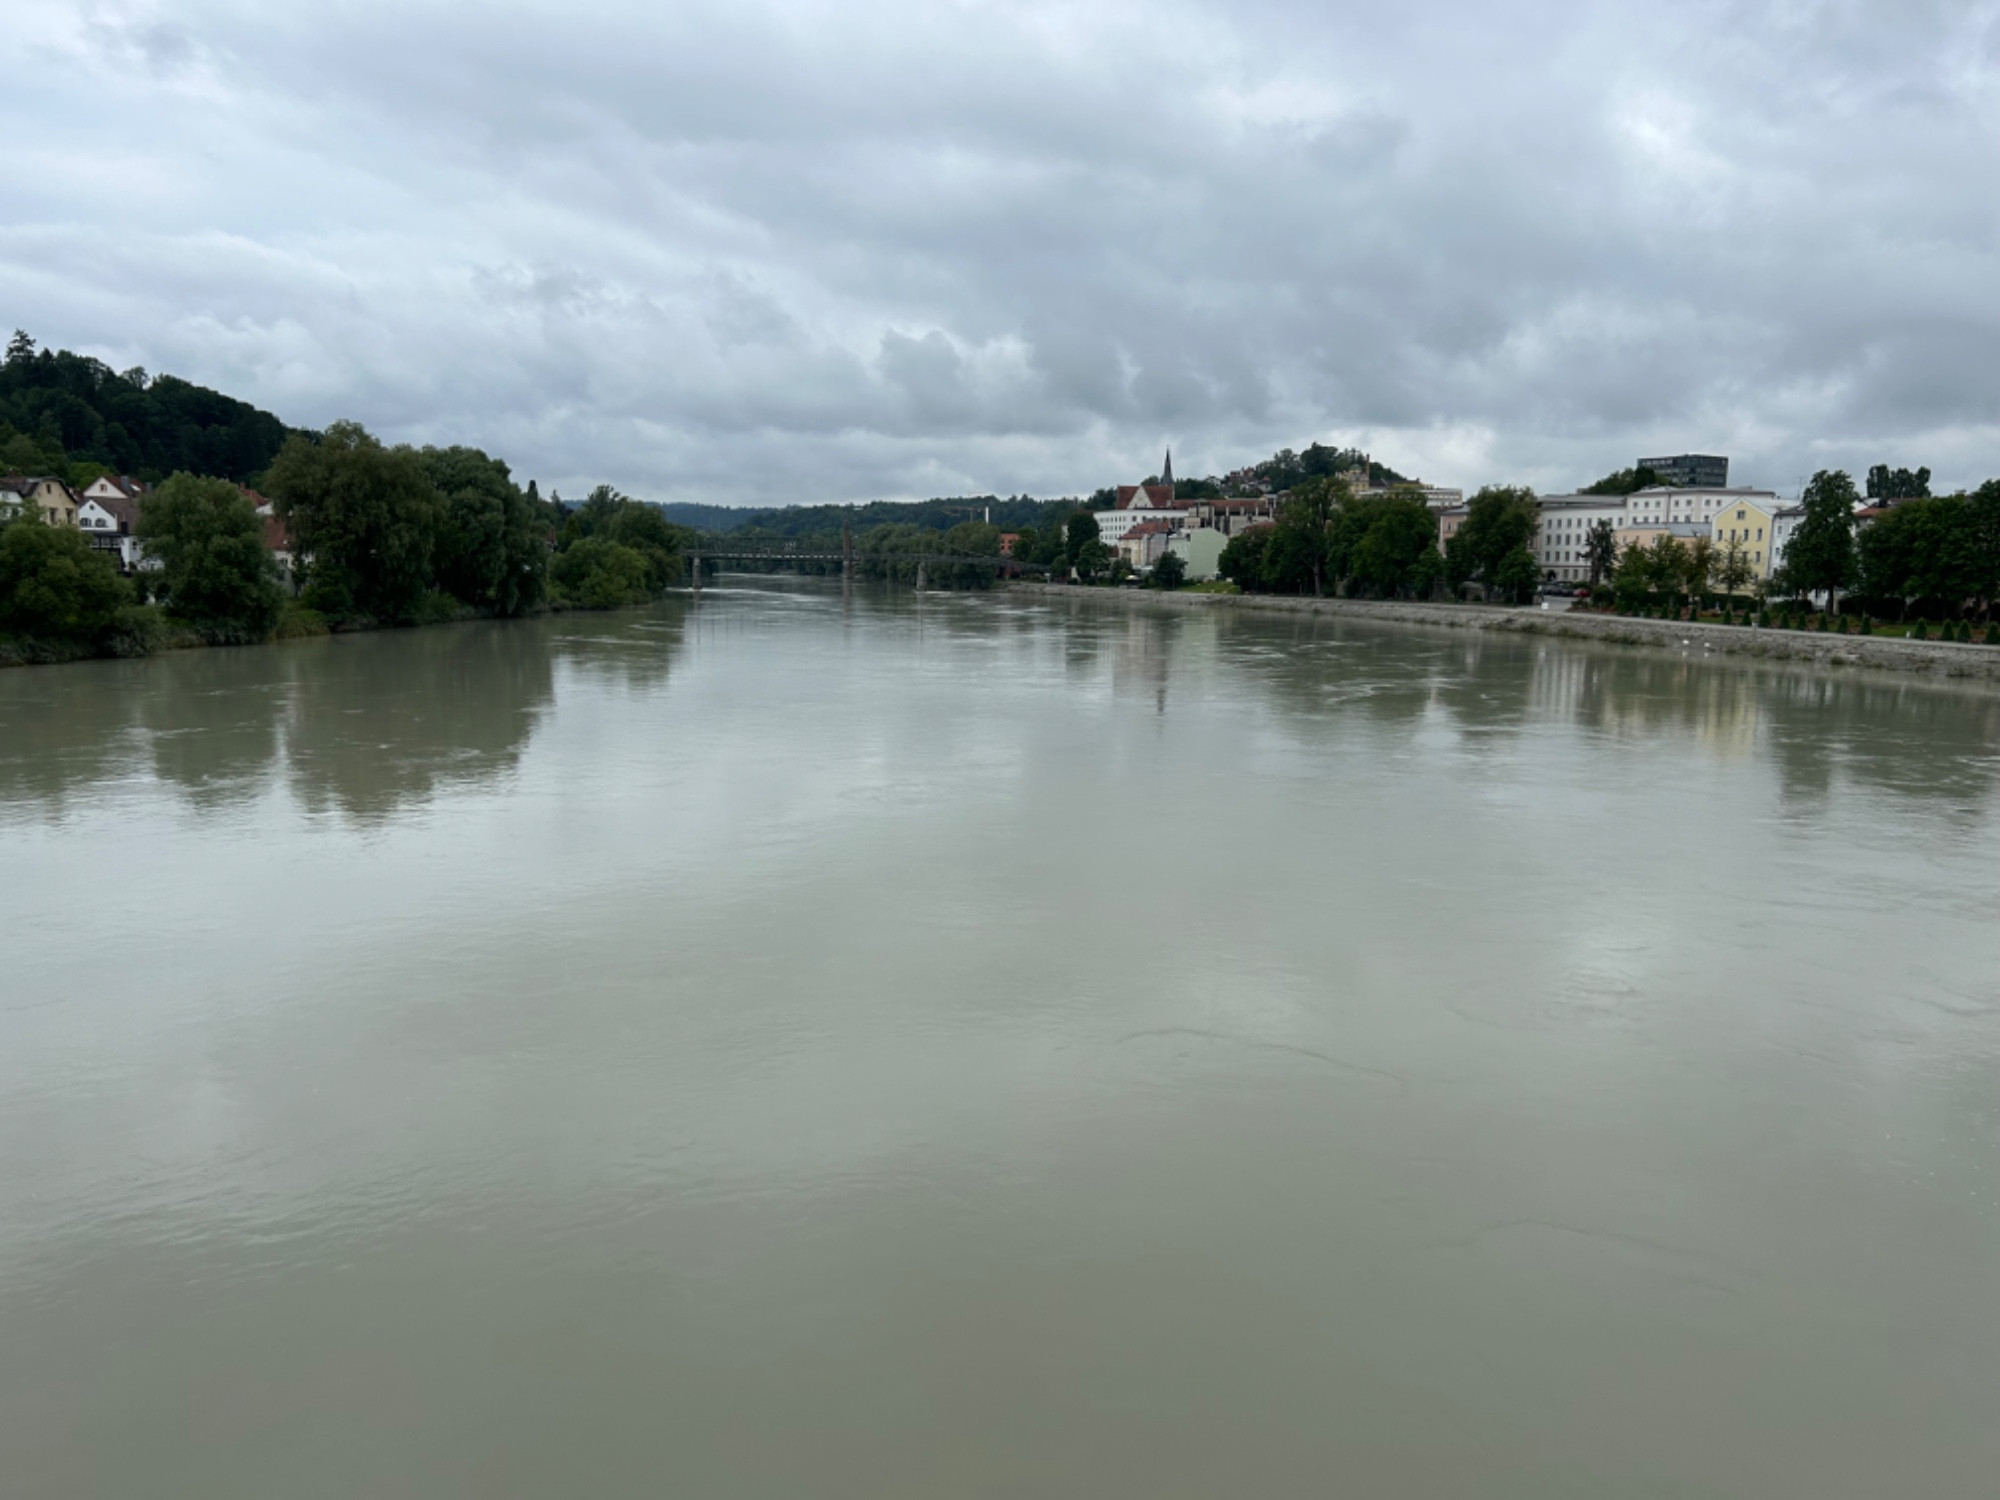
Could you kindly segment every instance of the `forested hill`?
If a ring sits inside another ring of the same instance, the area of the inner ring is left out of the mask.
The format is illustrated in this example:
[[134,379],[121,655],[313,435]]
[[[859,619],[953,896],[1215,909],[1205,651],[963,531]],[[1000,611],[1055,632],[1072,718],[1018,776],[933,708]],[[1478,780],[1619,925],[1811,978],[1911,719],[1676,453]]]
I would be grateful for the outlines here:
[[150,377],[142,368],[116,373],[98,359],[64,350],[39,349],[25,333],[15,333],[0,367],[0,470],[59,475],[79,484],[108,471],[156,482],[179,470],[251,482],[270,465],[289,430],[276,416],[221,393],[172,376]]
[[1039,527],[1078,508],[1079,500],[1042,501],[1023,496],[1004,499],[992,496],[931,499],[917,502],[874,502],[853,506],[835,504],[773,508],[743,508],[691,503],[668,503],[661,507],[667,521],[711,534],[750,529],[763,536],[793,537],[837,534],[845,522],[857,534],[877,525],[908,525],[941,532],[964,522],[987,520],[1004,531]]

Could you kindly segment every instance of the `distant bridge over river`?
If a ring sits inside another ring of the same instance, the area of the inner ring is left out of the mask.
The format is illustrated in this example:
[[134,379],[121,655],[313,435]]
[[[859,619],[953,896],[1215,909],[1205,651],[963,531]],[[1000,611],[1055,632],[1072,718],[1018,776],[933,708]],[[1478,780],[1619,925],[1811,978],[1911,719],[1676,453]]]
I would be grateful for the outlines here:
[[839,548],[829,548],[825,543],[733,542],[726,536],[699,535],[682,550],[689,563],[692,586],[699,591],[704,566],[728,563],[777,566],[805,564],[839,565],[841,577],[849,580],[857,575],[857,567],[890,565],[892,571],[914,570],[916,587],[925,588],[928,573],[933,569],[971,567],[993,571],[996,575],[1047,574],[1053,570],[1051,564],[1026,562],[1002,555],[891,549],[856,550],[847,535]]

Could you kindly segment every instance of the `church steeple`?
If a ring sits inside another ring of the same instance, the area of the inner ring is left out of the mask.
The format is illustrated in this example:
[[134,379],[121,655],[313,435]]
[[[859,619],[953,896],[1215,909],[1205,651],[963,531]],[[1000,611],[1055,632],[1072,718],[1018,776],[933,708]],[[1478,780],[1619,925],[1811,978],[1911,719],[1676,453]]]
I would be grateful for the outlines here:
[[1161,474],[1160,483],[1171,491],[1174,483],[1171,459],[1171,451],[1170,446],[1166,451],[1165,459]]

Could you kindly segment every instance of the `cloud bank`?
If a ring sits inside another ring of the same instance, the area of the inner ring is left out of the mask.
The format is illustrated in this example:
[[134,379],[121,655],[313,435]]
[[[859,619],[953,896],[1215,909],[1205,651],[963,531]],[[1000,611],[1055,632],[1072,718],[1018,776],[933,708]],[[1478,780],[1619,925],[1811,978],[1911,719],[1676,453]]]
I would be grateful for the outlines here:
[[548,486],[610,481],[646,497],[764,504],[979,492],[1075,493],[1152,472],[1169,441],[1181,472],[1218,471],[1312,439],[1356,443],[1433,482],[1568,487],[1654,450],[1730,452],[1736,478],[1789,490],[1815,467],[1925,462],[1952,484],[2000,473],[2000,6],[1990,3],[1418,3],[877,3],[471,4],[17,3],[0,47],[12,85],[1,113],[0,317],[48,341],[212,383],[308,426],[351,415],[393,439],[478,442]]

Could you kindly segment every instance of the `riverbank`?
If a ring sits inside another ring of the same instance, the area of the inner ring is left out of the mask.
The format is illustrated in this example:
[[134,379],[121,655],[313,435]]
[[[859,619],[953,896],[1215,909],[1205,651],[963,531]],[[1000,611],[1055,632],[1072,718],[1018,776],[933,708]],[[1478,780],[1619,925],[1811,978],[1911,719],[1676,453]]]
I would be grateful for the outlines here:
[[1197,610],[1214,609],[1329,616],[1671,649],[1698,649],[1720,654],[1809,664],[1827,668],[1853,667],[2000,683],[2000,647],[1876,637],[1833,635],[1779,629],[1667,621],[1536,608],[1265,595],[1174,592],[1017,582],[1007,585],[1007,594],[1077,601],[1114,607]]

